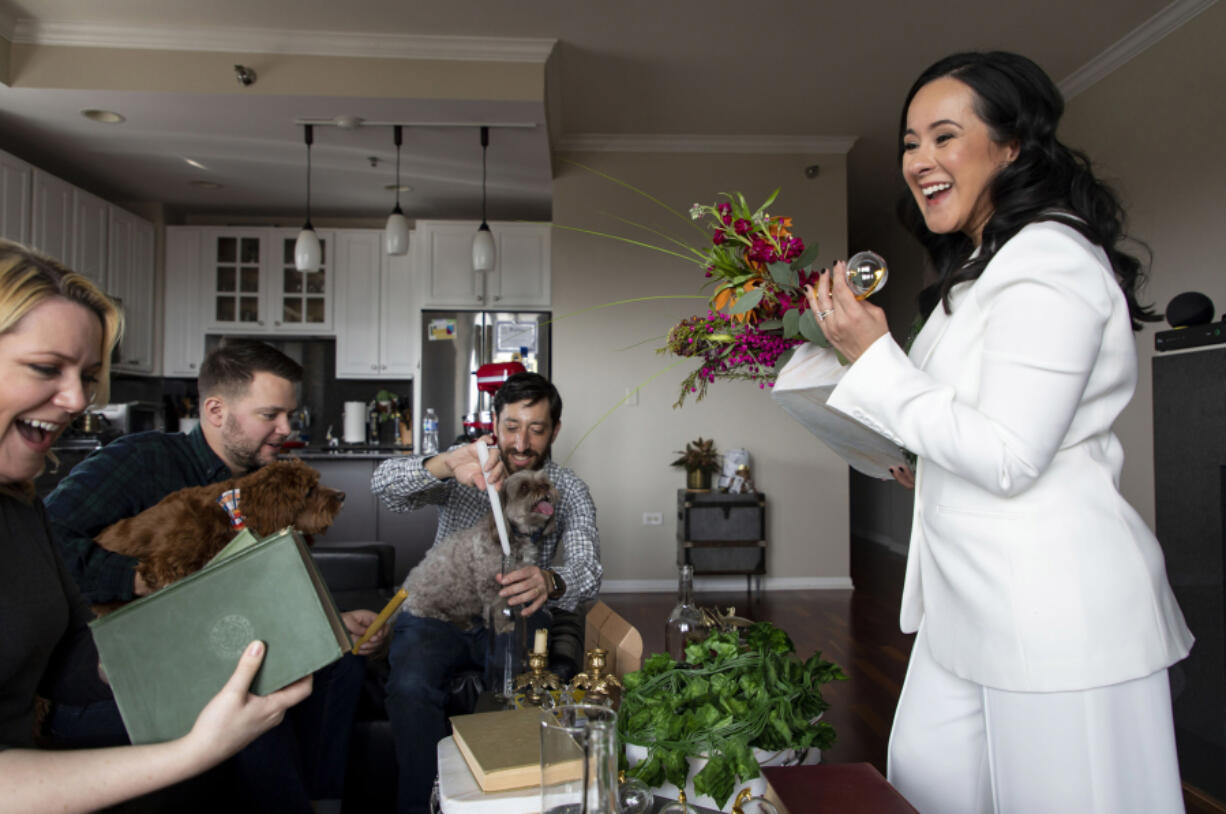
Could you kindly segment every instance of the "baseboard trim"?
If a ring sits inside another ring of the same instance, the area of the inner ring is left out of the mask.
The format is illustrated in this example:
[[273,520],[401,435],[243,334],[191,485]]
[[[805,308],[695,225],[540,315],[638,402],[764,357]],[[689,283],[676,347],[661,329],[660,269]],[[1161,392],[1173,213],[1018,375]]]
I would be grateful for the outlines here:
[[[762,579],[762,589],[772,591],[809,590],[851,590],[855,587],[849,577],[774,578],[766,577]],[[604,580],[601,589],[601,594],[640,593],[675,593],[678,583],[674,580]],[[698,592],[722,592],[743,591],[746,587],[746,578],[739,576],[721,576],[717,577],[694,577],[694,589]]]

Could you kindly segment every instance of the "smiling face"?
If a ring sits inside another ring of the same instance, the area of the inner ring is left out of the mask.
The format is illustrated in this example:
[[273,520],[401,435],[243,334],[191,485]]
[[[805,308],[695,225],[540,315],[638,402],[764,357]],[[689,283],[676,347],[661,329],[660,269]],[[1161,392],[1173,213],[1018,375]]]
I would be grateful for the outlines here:
[[12,329],[0,336],[0,416],[0,481],[5,484],[32,480],[43,469],[46,453],[71,420],[89,405],[100,374],[103,330],[100,318],[85,306],[62,298],[52,298],[33,308]]
[[528,469],[541,469],[549,458],[552,443],[560,429],[560,422],[555,425],[551,419],[549,399],[542,398],[530,405],[527,400],[506,404],[498,415],[496,432],[503,461],[509,474]]
[[990,185],[997,171],[1017,158],[1017,144],[999,144],[992,139],[991,131],[974,110],[975,94],[969,86],[952,77],[941,77],[923,86],[914,96],[908,108],[903,144],[902,172],[930,231],[943,234],[961,231],[979,246],[983,228],[993,213]]
[[237,476],[275,461],[283,443],[290,433],[289,416],[297,407],[294,384],[286,379],[268,372],[261,371],[255,373],[246,391],[234,396],[213,395],[206,399],[205,410],[213,428],[206,429],[206,438],[213,449]]

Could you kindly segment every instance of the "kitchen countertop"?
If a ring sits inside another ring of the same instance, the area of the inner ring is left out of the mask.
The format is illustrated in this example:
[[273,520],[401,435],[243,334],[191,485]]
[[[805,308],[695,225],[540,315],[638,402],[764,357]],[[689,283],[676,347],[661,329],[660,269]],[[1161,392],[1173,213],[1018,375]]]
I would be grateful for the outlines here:
[[394,456],[412,454],[412,448],[404,446],[385,446],[350,444],[343,444],[336,447],[312,446],[293,448],[282,448],[281,457],[295,457],[305,460],[315,460],[338,459],[346,460],[363,459],[383,459]]

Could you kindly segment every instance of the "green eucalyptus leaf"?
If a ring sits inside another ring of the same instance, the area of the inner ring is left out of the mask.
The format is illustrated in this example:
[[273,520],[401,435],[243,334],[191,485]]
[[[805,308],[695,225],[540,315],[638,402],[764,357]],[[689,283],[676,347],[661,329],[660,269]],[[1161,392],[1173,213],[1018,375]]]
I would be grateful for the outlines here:
[[763,289],[758,288],[747,292],[738,298],[734,304],[726,311],[730,315],[735,315],[749,312],[755,308],[761,301],[765,293]]
[[798,273],[787,264],[781,262],[768,264],[768,269],[775,282],[781,286],[793,288],[798,287],[799,281]]
[[777,331],[783,329],[783,321],[780,319],[772,319],[759,322],[757,326],[760,331],[766,332]]
[[816,319],[812,310],[808,310],[799,318],[799,332],[806,340],[820,347],[830,347],[829,342],[817,324]]
[[777,371],[781,371],[791,359],[795,352],[795,347],[793,347],[780,354],[776,361],[774,369]]
[[800,317],[799,309],[793,308],[785,312],[782,319],[783,325],[783,334],[785,338],[793,339],[801,335],[798,325]]
[[816,258],[819,250],[818,244],[814,244],[807,247],[803,253],[790,264],[792,269],[798,271],[809,266]]

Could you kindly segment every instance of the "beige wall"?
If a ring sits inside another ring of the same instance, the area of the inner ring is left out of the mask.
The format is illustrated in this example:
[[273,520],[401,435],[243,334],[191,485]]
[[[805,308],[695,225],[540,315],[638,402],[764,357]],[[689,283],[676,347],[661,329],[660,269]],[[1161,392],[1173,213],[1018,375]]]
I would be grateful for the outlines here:
[[[1069,103],[1061,132],[1062,140],[1089,153],[1100,173],[1112,181],[1127,203],[1131,233],[1148,243],[1153,252],[1152,278],[1144,297],[1162,312],[1173,295],[1193,289],[1209,295],[1219,317],[1226,311],[1226,163],[1221,137],[1226,130],[1226,97],[1221,86],[1226,70],[1226,5],[1216,4]],[[1122,481],[1123,492],[1150,525],[1154,523],[1153,439],[1151,372],[1154,332],[1168,328],[1163,322],[1146,328],[1138,337],[1140,379],[1136,395],[1116,426],[1127,455]]]
[[[716,383],[705,401],[673,409],[689,361],[652,378],[676,361],[655,353],[669,327],[680,318],[706,309],[703,300],[670,300],[622,305],[566,318],[566,314],[621,299],[660,294],[700,294],[702,270],[674,258],[606,239],[554,228],[552,262],[554,326],[553,375],[564,397],[563,429],[555,446],[555,458],[574,468],[591,486],[598,509],[607,588],[673,590],[676,583],[675,546],[676,489],[684,483],[683,471],[668,466],[684,443],[699,436],[714,438],[721,449],[743,447],[751,451],[755,484],[768,496],[768,585],[775,587],[848,587],[848,474],[844,463],[775,407],[767,395],[748,382]],[[776,187],[783,188],[773,212],[793,216],[796,234],[820,245],[822,258],[846,256],[846,188],[845,155],[786,156],[601,153],[565,155],[639,187],[683,212],[695,201],[713,202],[720,191],[742,191],[750,201],[761,201]],[[689,222],[667,214],[643,198],[595,175],[560,161],[554,183],[554,223],[619,233],[663,246],[663,239],[618,223],[616,215],[698,242],[705,239]],[[600,420],[628,391],[642,384],[637,406],[620,406]],[[643,512],[662,512],[665,524],[654,528],[642,525]],[[820,159],[821,177],[805,181],[801,168]]]

